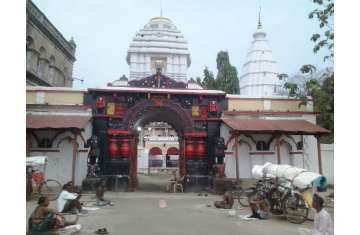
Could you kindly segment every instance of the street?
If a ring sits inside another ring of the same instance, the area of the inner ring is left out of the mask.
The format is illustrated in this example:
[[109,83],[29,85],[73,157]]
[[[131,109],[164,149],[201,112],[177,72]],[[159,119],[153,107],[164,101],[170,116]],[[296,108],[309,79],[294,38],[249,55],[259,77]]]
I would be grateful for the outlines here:
[[[105,196],[116,204],[113,206],[107,206],[95,211],[89,211],[88,216],[80,217],[79,222],[82,226],[81,235],[93,234],[98,228],[107,228],[110,234],[116,234],[137,235],[141,234],[152,235],[167,235],[178,234],[187,235],[191,234],[202,235],[234,234],[249,235],[258,235],[262,234],[275,235],[300,235],[299,228],[311,228],[314,222],[308,221],[300,225],[289,223],[285,218],[279,217],[273,217],[268,220],[246,221],[240,219],[237,215],[246,215],[250,213],[248,208],[239,209],[237,201],[234,205],[237,216],[230,217],[227,210],[217,209],[213,207],[213,202],[222,198],[216,195],[200,196],[194,193],[161,193],[139,192],[132,193],[114,192],[107,192]],[[90,206],[96,199],[91,195],[83,195],[82,200],[86,206]],[[27,219],[36,205],[36,201],[27,202]],[[166,200],[166,208],[160,208],[159,203],[160,200]],[[50,207],[56,208],[56,202],[51,202]]]

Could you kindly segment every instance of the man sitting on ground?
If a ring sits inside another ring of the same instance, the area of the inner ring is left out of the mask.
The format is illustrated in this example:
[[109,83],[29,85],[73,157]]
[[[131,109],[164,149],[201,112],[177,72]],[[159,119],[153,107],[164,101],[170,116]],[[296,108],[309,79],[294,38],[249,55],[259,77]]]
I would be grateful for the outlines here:
[[38,200],[38,206],[36,207],[34,211],[31,215],[29,219],[29,231],[30,235],[33,234],[38,234],[44,232],[50,232],[50,231],[70,225],[74,225],[76,224],[78,220],[78,216],[75,217],[77,218],[73,221],[67,221],[64,216],[55,210],[48,207],[49,205],[49,201],[47,197],[42,196]]
[[63,189],[59,196],[57,200],[57,204],[58,210],[59,211],[63,213],[67,213],[66,212],[78,214],[81,213],[86,214],[86,211],[82,209],[81,203],[79,201],[81,194],[75,193],[73,193],[73,185],[71,181],[63,186]]
[[312,204],[312,206],[316,211],[314,218],[314,228],[312,231],[311,235],[332,235],[334,234],[333,227],[333,222],[329,214],[323,207],[324,200],[319,196],[316,194],[314,194]]
[[250,207],[252,211],[252,215],[248,218],[267,219],[270,217],[270,204],[268,200],[266,199],[264,194],[260,192],[257,192],[253,199],[250,200]]
[[224,197],[223,195],[223,200],[221,201],[216,201],[214,202],[214,206],[217,208],[228,209],[232,209],[233,203],[234,205],[234,200],[232,194],[229,192],[225,192]]
[[104,194],[106,190],[106,179],[102,178],[104,179],[101,179],[97,186],[96,191],[97,205],[99,206],[112,205],[114,204],[110,201],[104,199]]

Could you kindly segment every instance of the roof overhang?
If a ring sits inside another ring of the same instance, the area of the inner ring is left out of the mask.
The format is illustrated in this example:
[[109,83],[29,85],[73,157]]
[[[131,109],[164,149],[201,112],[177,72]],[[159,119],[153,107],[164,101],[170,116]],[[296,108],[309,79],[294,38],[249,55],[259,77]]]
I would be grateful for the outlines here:
[[79,114],[73,115],[68,115],[60,114],[62,115],[46,114],[39,114],[41,115],[33,114],[27,114],[26,119],[26,128],[29,129],[84,129],[89,122],[91,118],[91,115],[83,115]]
[[319,126],[304,120],[275,120],[253,119],[242,119],[222,118],[222,120],[227,126],[231,128],[231,132],[235,133],[250,134],[279,134],[302,135],[315,135],[317,136],[322,135],[326,135],[330,133],[328,130]]

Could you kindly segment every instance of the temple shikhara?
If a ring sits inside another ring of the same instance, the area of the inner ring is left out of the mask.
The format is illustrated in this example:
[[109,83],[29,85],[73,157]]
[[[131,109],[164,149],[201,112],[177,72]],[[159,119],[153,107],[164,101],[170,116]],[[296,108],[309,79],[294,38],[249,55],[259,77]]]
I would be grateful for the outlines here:
[[[299,106],[300,100],[281,95],[282,83],[277,77],[279,69],[267,41],[263,23],[259,17],[258,22],[254,21],[254,29],[253,40],[244,61],[240,78],[240,95],[228,94],[219,90],[207,90],[187,77],[187,71],[191,64],[190,53],[187,42],[181,32],[169,18],[159,16],[153,18],[141,29],[137,32],[130,44],[126,58],[129,68],[129,73],[113,81],[104,81],[103,87],[80,90],[64,87],[27,86],[27,152],[29,156],[42,155],[49,156],[49,174],[63,183],[72,180],[78,185],[90,184],[92,178],[107,177],[112,187],[135,191],[139,184],[138,174],[153,170],[178,169],[179,174],[185,178],[185,191],[221,186],[226,181],[252,178],[251,169],[253,165],[268,162],[291,165],[317,172],[323,173],[319,137],[329,132],[316,124],[316,114],[313,110],[311,102],[305,106]],[[87,155],[91,154],[99,168],[95,171],[89,174]]]

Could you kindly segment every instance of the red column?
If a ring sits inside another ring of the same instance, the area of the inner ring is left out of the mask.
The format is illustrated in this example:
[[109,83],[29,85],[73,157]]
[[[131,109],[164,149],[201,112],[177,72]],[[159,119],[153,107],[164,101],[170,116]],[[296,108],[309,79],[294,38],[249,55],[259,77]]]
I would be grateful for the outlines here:
[[179,171],[180,177],[184,176],[185,174],[185,140],[184,138],[180,138],[182,139],[179,141],[179,145],[180,149],[179,147],[180,152],[179,157]]
[[137,149],[135,137],[136,136],[132,136],[130,142],[130,149],[131,147],[130,154],[130,175],[130,191],[133,192],[136,190],[137,169],[137,154],[136,147]]

